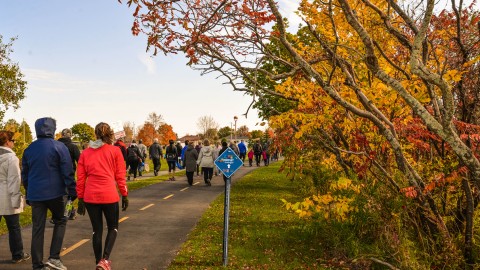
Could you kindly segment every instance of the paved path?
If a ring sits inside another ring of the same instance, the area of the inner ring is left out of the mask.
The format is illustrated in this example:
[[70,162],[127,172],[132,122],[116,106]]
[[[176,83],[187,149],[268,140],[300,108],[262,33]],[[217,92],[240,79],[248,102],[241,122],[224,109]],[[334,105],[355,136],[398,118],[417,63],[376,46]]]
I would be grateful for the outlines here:
[[[203,213],[214,199],[224,191],[224,182],[221,176],[214,177],[211,187],[206,187],[201,176],[194,178],[194,186],[189,187],[185,176],[177,177],[177,181],[167,181],[133,191],[129,195],[129,208],[124,212],[120,212],[120,219],[119,232],[111,258],[113,270],[143,270],[166,269],[184,241]],[[91,225],[87,214],[67,223],[67,230],[63,245],[62,260],[69,270],[76,270],[95,269],[95,262],[91,240]],[[4,235],[0,237],[0,270],[21,269],[32,269],[30,260],[15,265],[10,263],[11,254],[8,247],[8,236]],[[44,263],[48,258],[51,235],[54,227],[47,221],[45,236]],[[30,252],[31,236],[31,226],[22,229],[22,235],[26,252]],[[232,178],[232,183],[257,167],[241,167]],[[141,178],[149,177],[150,173]],[[107,231],[104,229],[104,238]],[[222,245],[218,243],[221,250]],[[220,256],[219,261],[223,260]]]

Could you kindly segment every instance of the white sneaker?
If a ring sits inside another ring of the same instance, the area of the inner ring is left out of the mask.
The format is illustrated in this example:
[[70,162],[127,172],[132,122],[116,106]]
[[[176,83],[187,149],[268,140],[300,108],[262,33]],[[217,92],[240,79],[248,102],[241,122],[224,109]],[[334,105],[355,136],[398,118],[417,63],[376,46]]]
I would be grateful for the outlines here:
[[49,258],[45,265],[47,265],[53,269],[62,270],[67,270],[67,267],[63,265],[62,261],[59,259],[57,259]]

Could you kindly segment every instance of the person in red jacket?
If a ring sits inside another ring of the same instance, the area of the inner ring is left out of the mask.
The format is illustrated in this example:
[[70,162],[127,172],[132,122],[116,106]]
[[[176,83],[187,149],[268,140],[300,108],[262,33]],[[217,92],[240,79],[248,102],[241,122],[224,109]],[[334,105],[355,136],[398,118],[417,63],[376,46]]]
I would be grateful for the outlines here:
[[[118,147],[119,147],[122,153],[125,163],[126,165],[127,159],[127,148],[122,138],[120,138],[113,144]],[[126,167],[127,169],[127,166]]]
[[[77,193],[79,200],[77,214],[85,215],[85,209],[87,210],[93,229],[92,241],[97,267],[96,269],[107,270],[111,270],[111,263],[109,257],[114,245],[117,236],[119,220],[119,197],[117,187],[122,195],[122,211],[126,210],[128,206],[128,191],[125,178],[126,170],[122,153],[118,147],[112,145],[113,139],[113,131],[108,124],[101,122],[95,128],[95,133],[97,140],[90,143],[90,147],[84,150],[80,156],[77,169]],[[103,218],[104,215],[107,223],[108,232],[105,241],[105,245],[102,253]]]

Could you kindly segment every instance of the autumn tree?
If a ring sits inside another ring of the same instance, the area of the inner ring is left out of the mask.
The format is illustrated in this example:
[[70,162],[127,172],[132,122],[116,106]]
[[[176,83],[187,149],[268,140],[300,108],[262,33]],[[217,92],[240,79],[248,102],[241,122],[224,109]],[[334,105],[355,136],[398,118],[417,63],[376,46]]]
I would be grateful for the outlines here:
[[[360,209],[373,215],[380,210],[384,224],[394,220],[432,244],[423,250],[430,256],[435,256],[436,260],[423,268],[459,267],[463,263],[470,268],[475,264],[474,247],[474,219],[480,191],[479,126],[474,125],[478,110],[478,31],[474,31],[480,17],[474,9],[452,1],[452,10],[438,16],[434,13],[435,1],[354,0],[300,1],[299,14],[305,24],[295,33],[290,33],[284,16],[274,0],[232,1],[131,1],[127,4],[136,6],[132,31],[136,35],[142,33],[148,36],[148,47],[154,53],[185,53],[192,67],[204,73],[216,72],[221,75],[234,91],[242,91],[252,96],[252,103],[262,110],[277,133],[278,141],[284,141],[282,149],[286,159],[285,166],[292,168],[290,176],[297,180],[308,179],[317,187],[296,212],[304,217],[319,216],[346,222],[355,212],[354,202],[370,201]],[[356,197],[348,198],[331,195],[339,185],[349,187]],[[320,165],[343,176],[337,179],[324,179],[319,176]],[[400,268],[411,268],[404,253],[392,251],[394,262],[404,263]],[[376,198],[361,192],[373,185],[381,189]],[[405,209],[395,208],[392,203],[397,200],[404,200]],[[450,254],[464,253],[463,262]],[[405,235],[402,230],[392,234]],[[413,237],[407,241],[420,241]],[[338,179],[338,185],[330,184]]]
[[218,138],[224,138],[229,137],[232,133],[232,129],[230,127],[226,126],[221,128],[220,128],[217,133]]
[[177,138],[176,134],[175,134],[171,125],[166,124],[162,124],[157,131],[159,135],[159,143],[162,145],[168,145],[169,140],[176,140]]
[[255,139],[262,138],[264,136],[264,132],[260,130],[252,130],[250,133],[251,139]]
[[89,125],[85,123],[78,123],[74,125],[71,127],[73,138],[81,142],[88,142],[91,140],[95,140],[95,135],[94,128]]
[[9,43],[3,44],[3,35],[0,35],[0,105],[0,122],[2,121],[5,113],[9,108],[17,109],[19,107],[19,103],[25,96],[25,91],[27,87],[27,82],[23,78],[24,76],[20,69],[19,65],[10,59],[10,55],[13,51],[12,46],[16,38],[12,38]]
[[250,136],[249,132],[249,128],[245,125],[243,125],[239,127],[236,132],[238,137],[248,137]]
[[135,128],[133,123],[129,122],[125,122],[124,124],[123,122],[123,127],[125,134],[125,142],[131,142],[134,138],[134,132]]
[[202,139],[207,139],[211,141],[214,141],[218,139],[218,132],[217,128],[211,128],[207,130],[206,129],[206,133],[200,135]]
[[145,122],[145,124],[139,129],[137,137],[138,139],[143,141],[144,144],[148,147],[153,144],[154,139],[157,138],[157,139],[160,137],[155,128],[153,124],[149,122]]
[[24,121],[19,124],[15,119],[9,119],[7,122],[1,125],[1,129],[2,129],[14,132],[14,137],[16,141],[13,150],[19,158],[20,160],[23,155],[23,151],[33,140],[32,132],[29,125]]

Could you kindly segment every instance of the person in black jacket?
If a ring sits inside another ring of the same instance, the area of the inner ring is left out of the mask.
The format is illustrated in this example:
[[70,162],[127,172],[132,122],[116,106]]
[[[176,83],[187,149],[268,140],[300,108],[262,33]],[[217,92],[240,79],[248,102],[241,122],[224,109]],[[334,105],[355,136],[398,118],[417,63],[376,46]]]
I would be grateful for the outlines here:
[[[222,148],[219,151],[219,156],[225,151],[226,151],[228,147],[228,143],[226,141],[222,141],[221,146],[222,144]],[[226,182],[227,178],[224,174],[222,174],[224,182]]]
[[157,176],[159,171],[161,167],[161,163],[160,161],[163,155],[162,147],[159,145],[158,140],[156,137],[154,140],[154,143],[150,146],[149,151],[149,156],[153,163],[154,169],[154,175]]
[[136,180],[138,169],[139,164],[141,161],[141,154],[139,148],[138,148],[135,140],[131,140],[133,141],[127,149],[127,163],[129,167],[128,175],[127,179],[129,182],[132,172],[134,176],[134,181]]
[[[72,133],[71,129],[66,128],[64,129],[63,129],[61,133],[62,137],[57,140],[63,143],[64,143],[66,147],[67,147],[70,154],[72,161],[73,172],[75,173],[78,162],[80,155],[80,151],[78,147],[71,141]],[[76,217],[76,210],[77,209],[73,208],[69,217],[69,220],[74,220]],[[51,219],[50,223],[53,223],[53,219]]]
[[184,157],[187,180],[189,185],[191,186],[193,185],[193,181],[194,173],[196,170],[197,165],[196,162],[198,158],[198,154],[193,145],[193,141],[188,143],[187,148],[184,153]]
[[181,151],[182,153],[183,148],[180,141],[177,141],[176,145],[177,151],[177,155],[178,165],[179,163],[181,167],[182,162],[181,155]]
[[69,151],[71,159],[72,159],[72,164],[74,173],[75,173],[80,154],[79,148],[73,143],[71,139],[72,135],[72,131],[70,129],[66,128],[64,129],[63,129],[61,133],[62,137],[57,140],[63,143],[66,145]]
[[168,166],[169,169],[168,169],[170,177],[169,180],[171,181],[175,181],[176,161],[177,163],[178,157],[177,147],[175,145],[173,140],[169,140],[169,144],[166,148],[166,158]]

